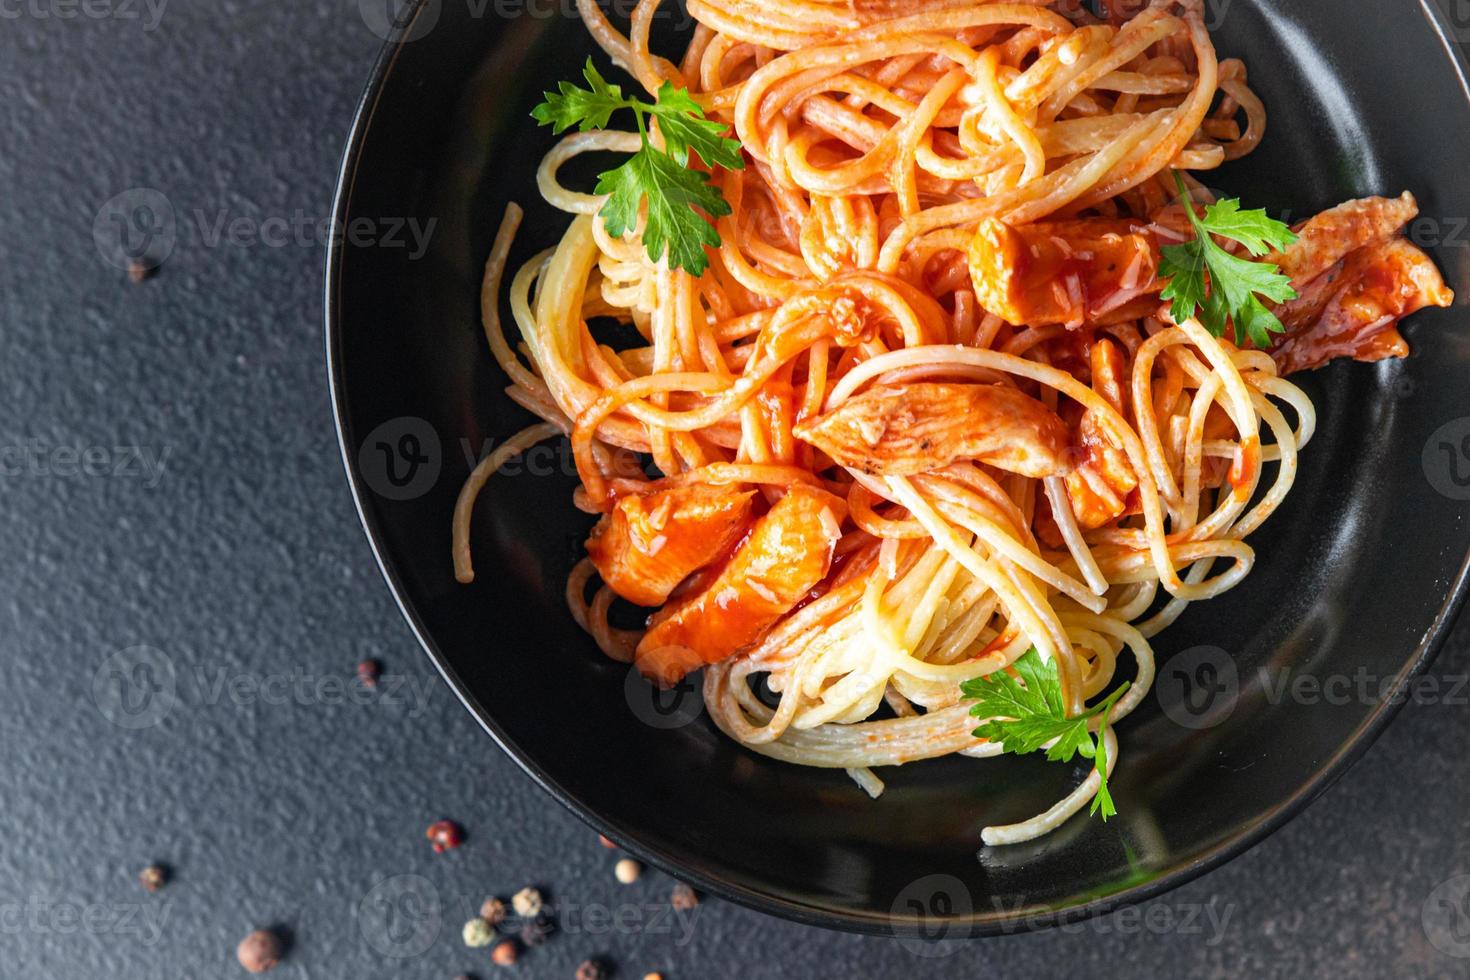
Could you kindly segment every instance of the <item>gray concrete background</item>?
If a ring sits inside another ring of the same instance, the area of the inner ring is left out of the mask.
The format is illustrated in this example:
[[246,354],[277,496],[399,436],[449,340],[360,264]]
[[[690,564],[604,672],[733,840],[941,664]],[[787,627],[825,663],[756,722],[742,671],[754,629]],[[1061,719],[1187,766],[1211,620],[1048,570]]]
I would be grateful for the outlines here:
[[[458,927],[485,896],[540,882],[564,909],[562,936],[522,959],[515,976],[569,978],[582,958],[598,953],[619,966],[618,977],[737,978],[1097,976],[1452,976],[1470,969],[1470,916],[1463,915],[1470,788],[1463,776],[1469,634],[1462,628],[1429,674],[1445,683],[1403,713],[1369,755],[1308,812],[1243,858],[1145,907],[1057,931],[978,942],[921,959],[894,942],[814,931],[711,900],[687,923],[673,923],[660,911],[672,882],[652,872],[631,888],[613,882],[611,855],[497,751],[433,674],[392,605],[351,508],[332,431],[321,346],[322,242],[297,227],[324,219],[350,116],[379,43],[352,0],[290,3],[266,0],[3,0],[0,9],[0,428],[7,475],[0,479],[0,828],[0,977],[121,979],[235,977],[234,944],[255,925],[280,924],[294,939],[277,978],[492,977],[487,951],[463,948]],[[138,286],[99,255],[93,225],[109,198],[140,186],[164,192],[180,219],[179,242],[159,276]],[[342,686],[364,655],[381,658],[389,678],[366,703],[351,703]],[[465,848],[435,857],[422,833],[439,816],[458,818],[471,832]],[[143,714],[116,699],[118,669],[164,693]],[[170,887],[149,897],[133,876],[154,859],[175,869]]]

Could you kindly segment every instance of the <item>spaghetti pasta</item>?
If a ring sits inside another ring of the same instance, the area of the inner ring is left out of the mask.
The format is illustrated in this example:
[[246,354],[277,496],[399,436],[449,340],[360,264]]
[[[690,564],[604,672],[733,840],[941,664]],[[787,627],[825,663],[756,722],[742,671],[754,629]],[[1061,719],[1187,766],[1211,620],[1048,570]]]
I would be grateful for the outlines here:
[[[1174,172],[1208,170],[1251,151],[1265,134],[1265,111],[1238,59],[1217,60],[1197,0],[1153,0],[1129,18],[1100,19],[1075,2],[960,0],[688,0],[698,28],[679,62],[650,51],[650,26],[661,0],[640,0],[625,36],[591,0],[578,0],[592,37],[653,96],[669,83],[740,140],[746,167],[709,173],[730,213],[710,216],[720,241],[701,276],[647,253],[639,227],[615,237],[600,216],[607,197],[565,187],[559,168],[582,153],[638,151],[640,135],[599,129],[563,137],[536,174],[544,199],[573,217],[560,241],[513,274],[507,291],[517,342],[503,333],[499,299],[520,211],[511,205],[487,262],[482,298],[486,338],[519,403],[541,419],[472,473],[454,513],[454,566],[461,582],[473,579],[469,532],[476,494],[504,458],[545,437],[570,436],[581,482],[576,504],[602,519],[567,588],[572,614],[608,654],[667,684],[702,666],[704,698],[716,726],[752,751],[794,764],[843,769],[874,797],[884,786],[872,769],[955,753],[983,759],[1006,747],[979,739],[961,684],[1009,669],[1033,647],[1055,671],[1069,716],[1128,677],[1129,688],[1091,727],[1128,716],[1149,692],[1155,664],[1149,641],[1188,607],[1238,585],[1257,557],[1245,540],[1285,499],[1316,423],[1312,405],[1267,352],[1172,315],[1159,298],[1158,250],[1189,235],[1171,186]],[[1400,215],[1373,240],[1350,241],[1325,258],[1287,253],[1295,284],[1322,301],[1286,322],[1297,368],[1344,352],[1368,359],[1393,353],[1397,317],[1449,293],[1418,266],[1398,276],[1374,323],[1322,320],[1348,285],[1324,279],[1382,245],[1407,219]],[[991,844],[1028,840],[1056,827],[1095,796],[1106,773],[1093,772],[1048,812],[982,833]],[[662,605],[642,632],[614,629],[607,617],[619,594]],[[604,323],[631,324],[643,341],[615,350]],[[1343,241],[1330,212],[1303,242]],[[1118,738],[1102,731],[1108,767],[1118,765]]]

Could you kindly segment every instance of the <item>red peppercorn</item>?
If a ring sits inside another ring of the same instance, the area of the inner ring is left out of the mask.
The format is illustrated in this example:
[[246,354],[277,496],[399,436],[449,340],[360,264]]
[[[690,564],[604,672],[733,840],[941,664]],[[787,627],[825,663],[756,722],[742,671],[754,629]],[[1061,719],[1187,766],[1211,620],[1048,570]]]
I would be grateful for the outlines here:
[[167,882],[168,875],[166,869],[159,865],[154,864],[144,869],[139,875],[139,883],[147,891],[151,893],[159,891]]
[[463,841],[463,831],[457,824],[449,820],[440,820],[430,825],[426,832],[426,836],[431,842],[435,853],[439,853],[459,847]]
[[693,909],[699,905],[699,897],[692,887],[683,883],[679,883],[674,886],[671,896],[671,904],[674,909],[683,911]]
[[282,944],[280,938],[270,931],[261,929],[253,932],[245,937],[237,947],[237,957],[242,967],[252,973],[262,973],[273,969],[279,962],[282,952]]
[[480,911],[480,916],[493,927],[497,926],[505,920],[507,912],[504,902],[498,898],[490,897],[483,902]]
[[597,960],[588,960],[580,964],[575,975],[577,980],[607,980],[608,974],[607,968]]
[[496,945],[492,951],[492,959],[496,964],[509,967],[515,964],[518,957],[518,947],[516,941],[512,939],[506,939]]
[[381,672],[381,663],[375,659],[365,659],[358,664],[356,670],[358,679],[367,687],[375,687]]
[[603,835],[598,835],[598,841],[602,847],[608,849],[616,849],[617,845],[610,839]]

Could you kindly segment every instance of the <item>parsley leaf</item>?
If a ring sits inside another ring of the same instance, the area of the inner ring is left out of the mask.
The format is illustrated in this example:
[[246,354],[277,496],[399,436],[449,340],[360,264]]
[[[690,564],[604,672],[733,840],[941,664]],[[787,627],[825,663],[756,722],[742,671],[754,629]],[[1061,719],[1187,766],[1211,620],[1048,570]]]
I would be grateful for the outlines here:
[[708,264],[704,246],[717,247],[721,240],[713,225],[698,213],[697,208],[714,217],[727,215],[732,211],[717,189],[708,184],[707,173],[683,167],[672,157],[646,145],[622,166],[602,174],[596,187],[596,193],[610,195],[600,213],[609,234],[620,237],[637,225],[640,202],[646,198],[649,207],[642,240],[649,256],[656,259],[668,250],[668,264],[700,274]]
[[677,89],[666,80],[658,92],[657,103],[647,109],[657,118],[659,130],[669,151],[681,166],[686,165],[690,149],[708,166],[718,166],[733,170],[744,168],[739,141],[723,137],[726,128],[723,124],[705,118],[701,109],[685,89]]
[[1171,302],[1171,314],[1177,323],[1196,315],[1213,336],[1223,336],[1228,321],[1234,323],[1237,341],[1247,336],[1255,347],[1266,350],[1271,344],[1270,333],[1283,333],[1285,328],[1259,297],[1282,303],[1297,296],[1288,279],[1272,262],[1253,261],[1227,252],[1210,237],[1216,235],[1240,243],[1250,255],[1258,257],[1289,246],[1297,238],[1285,224],[1269,217],[1263,209],[1241,210],[1239,199],[1224,199],[1206,207],[1203,217],[1196,214],[1181,177],[1176,171],[1175,178],[1185,210],[1196,236],[1190,242],[1162,247],[1159,274],[1169,279],[1160,297]]
[[[739,141],[725,137],[726,125],[707,118],[690,94],[666,81],[659,90],[655,104],[624,96],[619,86],[608,83],[588,60],[583,73],[589,88],[584,89],[565,81],[532,110],[532,116],[558,134],[576,125],[582,132],[605,127],[614,112],[624,108],[634,112],[642,147],[620,167],[600,174],[595,192],[609,196],[599,213],[609,234],[620,237],[637,227],[642,203],[647,201],[647,218],[643,233],[644,249],[655,262],[667,254],[669,265],[701,276],[709,264],[705,247],[718,247],[722,241],[709,219],[731,214],[731,208],[705,172],[691,167],[691,153],[707,166],[736,170],[745,167]],[[666,149],[655,149],[648,136],[648,117],[656,123]]]
[[[1050,761],[1068,762],[1078,755],[1093,760],[1101,781],[1090,810],[1105,820],[1117,813],[1108,788],[1105,737],[1110,709],[1130,686],[1126,682],[1101,702],[1075,717],[1066,716],[1056,664],[1044,661],[1033,646],[1012,665],[1015,675],[1003,670],[961,684],[962,695],[977,700],[969,714],[987,719],[971,734],[1002,745],[1006,753],[1023,754],[1037,751],[1051,743],[1045,754]],[[1101,716],[1096,736],[1089,729],[1089,720]]]
[[554,133],[559,134],[575,125],[583,132],[605,127],[614,111],[627,107],[629,102],[622,94],[620,86],[609,84],[597,71],[590,57],[584,68],[584,75],[590,89],[582,89],[567,81],[560,82],[557,93],[544,92],[544,101],[532,110],[532,116],[543,125],[552,125]]

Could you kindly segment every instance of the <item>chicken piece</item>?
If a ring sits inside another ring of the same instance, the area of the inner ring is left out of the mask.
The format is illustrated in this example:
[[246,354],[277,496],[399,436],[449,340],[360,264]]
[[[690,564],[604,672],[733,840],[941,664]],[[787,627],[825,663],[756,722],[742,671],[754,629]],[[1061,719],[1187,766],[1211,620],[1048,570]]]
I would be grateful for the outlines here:
[[1099,338],[1092,345],[1089,355],[1091,371],[1091,387],[1116,410],[1121,413],[1126,412],[1129,391],[1128,382],[1129,373],[1125,355],[1119,345],[1106,338]]
[[1090,410],[1083,414],[1079,427],[1077,451],[1080,457],[1079,465],[1065,477],[1066,491],[1079,528],[1084,531],[1104,526],[1128,513],[1136,512],[1138,502],[1134,492],[1138,486],[1138,480],[1122,448],[1100,422],[1096,412]]
[[1370,197],[1348,201],[1313,216],[1296,229],[1298,239],[1283,251],[1270,253],[1262,260],[1276,264],[1298,289],[1343,259],[1351,252],[1394,235],[1419,213],[1414,196],[1406,191],[1397,198]]
[[761,518],[721,570],[702,590],[656,613],[635,654],[635,664],[646,677],[663,686],[672,686],[693,669],[724,660],[753,643],[773,624],[809,595],[828,573],[846,509],[845,501],[823,490],[797,484]]
[[879,475],[908,475],[937,469],[957,459],[972,459],[1032,478],[1065,473],[1069,432],[1060,418],[1035,399],[1015,389],[999,385],[954,383],[918,383],[901,385],[878,385],[852,398],[834,410],[797,425],[796,437],[822,450],[840,464],[864,473]]
[[1085,323],[1100,325],[1138,318],[1157,304],[1151,295],[1161,288],[1156,279],[1159,257],[1158,245],[1146,222],[1120,219],[1083,219],[1012,226],[993,218],[981,222],[969,248],[969,265],[977,299],[983,308],[1016,326],[1060,323],[1075,327]]
[[675,588],[693,572],[726,555],[748,528],[755,491],[740,491],[730,488],[691,483],[645,495],[623,497],[611,513],[601,520],[586,543],[587,552],[605,583],[618,595],[641,606],[660,606]]
[[1269,351],[1283,374],[1315,368],[1337,357],[1350,357],[1364,362],[1406,356],[1409,348],[1397,330],[1398,320],[1426,306],[1449,306],[1454,296],[1431,259],[1406,239],[1390,238],[1355,250],[1301,289],[1299,297],[1275,309],[1287,332]]

